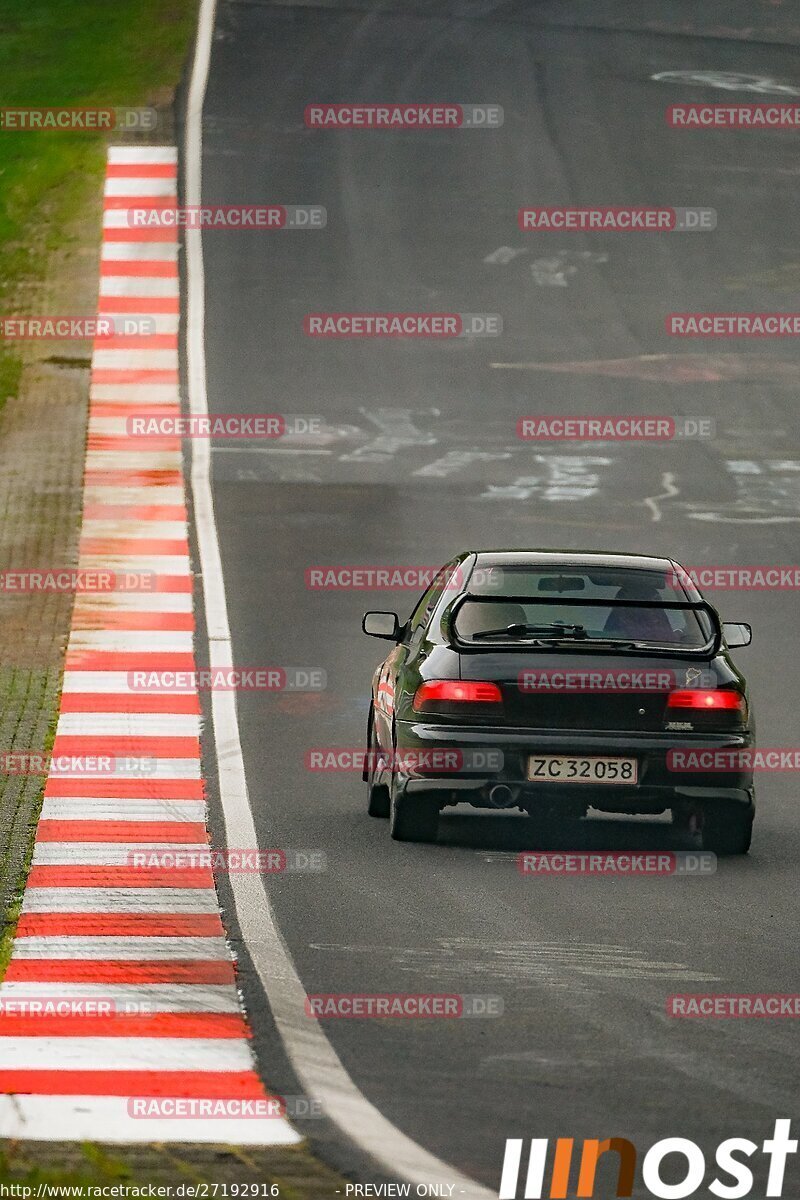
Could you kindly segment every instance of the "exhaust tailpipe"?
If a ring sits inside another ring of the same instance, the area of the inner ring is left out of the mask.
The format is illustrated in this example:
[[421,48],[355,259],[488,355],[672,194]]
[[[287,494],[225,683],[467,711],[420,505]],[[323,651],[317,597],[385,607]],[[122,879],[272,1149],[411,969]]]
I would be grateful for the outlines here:
[[518,789],[514,789],[504,784],[493,785],[489,792],[489,800],[493,807],[500,808],[506,808],[514,806],[516,804],[518,793]]

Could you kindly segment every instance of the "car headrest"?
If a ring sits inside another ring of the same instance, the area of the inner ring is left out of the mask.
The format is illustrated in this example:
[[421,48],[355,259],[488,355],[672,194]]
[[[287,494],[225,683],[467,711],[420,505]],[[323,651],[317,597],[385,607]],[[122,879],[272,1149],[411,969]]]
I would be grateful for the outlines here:
[[467,601],[457,615],[456,624],[457,630],[462,636],[471,637],[476,633],[495,628],[503,628],[514,623],[525,623],[528,617],[522,605],[515,603],[486,603]]

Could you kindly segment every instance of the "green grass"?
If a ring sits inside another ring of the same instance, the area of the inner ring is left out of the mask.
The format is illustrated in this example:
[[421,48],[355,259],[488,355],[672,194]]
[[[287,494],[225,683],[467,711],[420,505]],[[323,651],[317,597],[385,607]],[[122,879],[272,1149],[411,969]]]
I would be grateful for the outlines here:
[[[197,0],[0,0],[0,107],[91,107],[144,106],[161,99],[178,83],[196,19]],[[48,254],[75,241],[70,229],[81,214],[97,207],[104,164],[105,136],[102,132],[57,130],[31,131],[0,129],[0,313],[30,313],[30,289],[22,285],[41,278]],[[12,345],[0,346],[0,404],[16,390],[19,382],[18,356]]]
[[0,1149],[0,1183],[6,1184],[13,1183],[30,1186],[32,1195],[37,1186],[45,1184],[80,1187],[82,1194],[86,1188],[131,1181],[132,1173],[126,1164],[91,1143],[83,1143],[76,1147],[72,1156],[73,1164],[67,1168],[47,1163],[31,1161],[30,1144],[11,1144],[8,1150]]

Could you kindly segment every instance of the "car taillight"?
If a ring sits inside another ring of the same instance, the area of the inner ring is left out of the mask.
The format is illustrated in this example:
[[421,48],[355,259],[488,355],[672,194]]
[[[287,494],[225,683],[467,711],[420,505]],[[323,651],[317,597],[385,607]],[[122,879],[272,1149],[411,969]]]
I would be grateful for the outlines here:
[[667,706],[671,708],[702,710],[734,710],[744,713],[746,709],[745,697],[740,692],[732,690],[709,690],[704,689],[675,691],[669,694]]
[[436,680],[423,683],[417,690],[413,702],[414,711],[434,711],[453,710],[451,706],[489,706],[502,703],[502,695],[499,687],[494,682],[449,680]]

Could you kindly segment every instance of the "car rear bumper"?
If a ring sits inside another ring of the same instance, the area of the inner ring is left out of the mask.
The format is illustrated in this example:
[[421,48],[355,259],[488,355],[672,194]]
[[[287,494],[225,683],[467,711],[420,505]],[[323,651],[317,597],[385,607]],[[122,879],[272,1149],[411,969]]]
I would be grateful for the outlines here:
[[[588,807],[617,812],[648,813],[678,806],[687,809],[727,803],[753,807],[753,770],[699,771],[673,770],[669,765],[671,751],[694,749],[733,750],[752,749],[753,739],[751,731],[696,735],[655,732],[605,731],[549,731],[487,727],[470,728],[397,721],[396,787],[404,793],[435,793],[447,803],[467,802],[478,806],[535,808],[542,805],[578,809]],[[639,777],[635,785],[530,781],[527,777],[528,757],[538,755],[636,757]],[[507,787],[512,795],[500,803],[491,795],[499,785]],[[453,752],[444,771],[439,766],[449,750]]]

